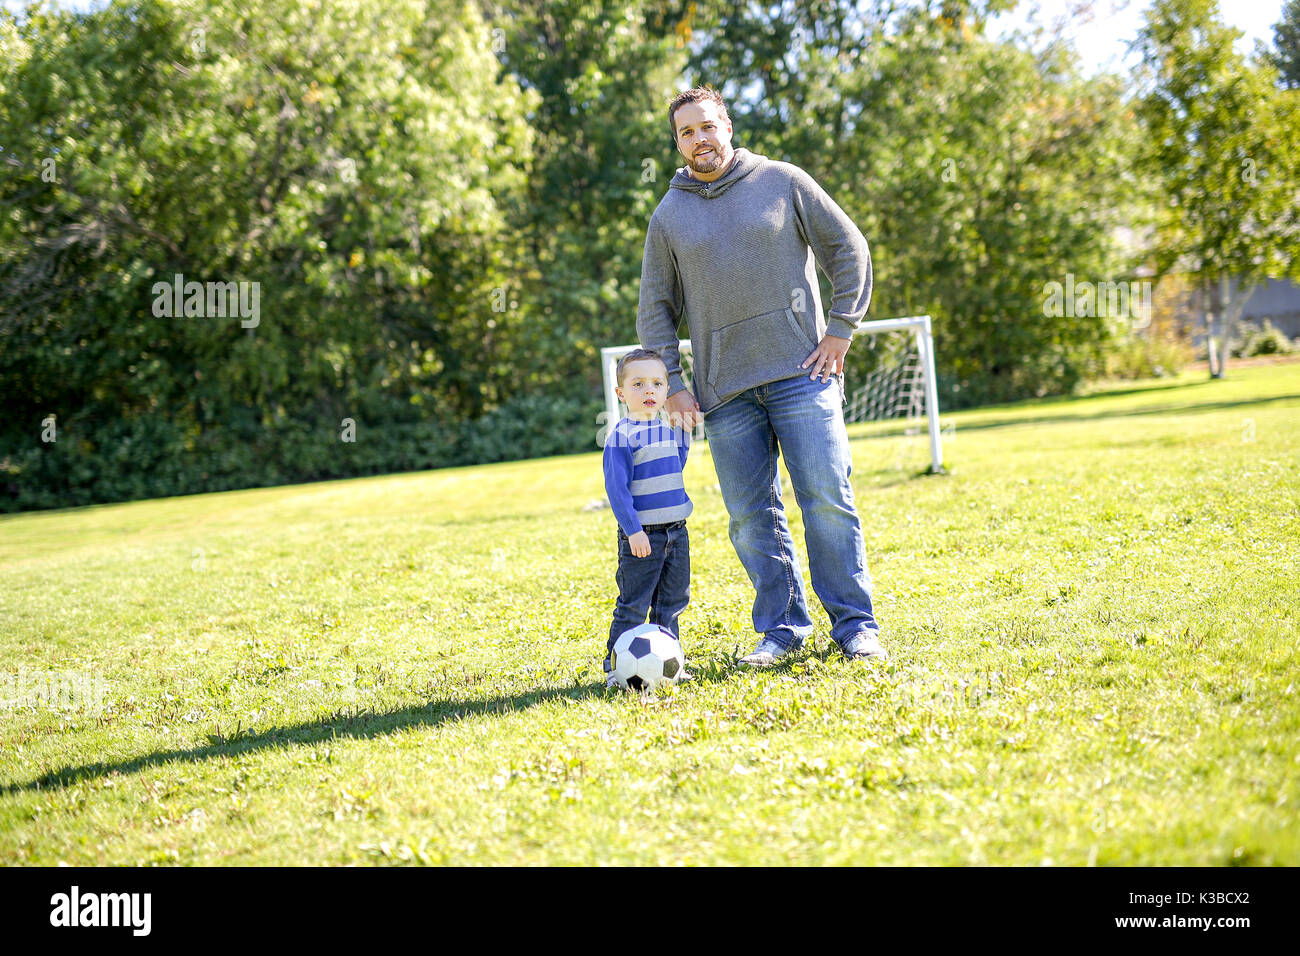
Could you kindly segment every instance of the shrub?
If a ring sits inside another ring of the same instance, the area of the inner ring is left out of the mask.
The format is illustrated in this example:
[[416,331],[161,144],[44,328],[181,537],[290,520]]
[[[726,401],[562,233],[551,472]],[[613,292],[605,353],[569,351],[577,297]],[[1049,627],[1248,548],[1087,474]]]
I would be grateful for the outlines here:
[[1104,377],[1114,379],[1129,380],[1166,377],[1178,374],[1194,357],[1193,348],[1187,343],[1177,338],[1133,336],[1116,343],[1107,351],[1103,366]]
[[1238,358],[1265,355],[1289,354],[1297,350],[1297,346],[1284,333],[1273,326],[1266,318],[1261,326],[1246,325],[1234,339],[1231,355]]
[[99,423],[86,420],[59,425],[55,442],[40,442],[40,435],[9,433],[0,440],[0,512],[33,510],[493,462],[596,450],[598,402],[548,394],[524,394],[474,421],[372,421],[359,416],[345,438],[341,421],[290,419],[265,422],[250,409],[234,409],[225,421],[203,428],[180,425],[157,414]]
[[597,416],[601,408],[600,404],[576,399],[533,394],[517,396],[499,408],[464,426],[464,454],[468,463],[483,463],[572,453],[596,449]]

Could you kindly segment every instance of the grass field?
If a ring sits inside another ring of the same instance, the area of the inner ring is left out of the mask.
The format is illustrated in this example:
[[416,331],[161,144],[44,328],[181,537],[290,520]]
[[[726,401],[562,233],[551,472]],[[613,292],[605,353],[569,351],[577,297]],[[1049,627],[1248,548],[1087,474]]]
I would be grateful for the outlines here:
[[[846,663],[830,648],[823,616],[811,646],[788,665],[753,673],[734,664],[752,645],[749,585],[732,551],[706,445],[697,445],[686,475],[692,499],[693,596],[682,635],[697,682],[651,698],[605,691],[598,666],[613,599],[614,527],[609,512],[583,509],[602,494],[598,454],[351,481],[181,498],[0,518],[0,864],[602,864],[1300,864],[1300,476],[1300,363],[1109,389],[1087,397],[951,414],[947,477],[916,477],[924,440],[853,427],[857,490],[889,663]],[[72,694],[51,691],[51,672]]]

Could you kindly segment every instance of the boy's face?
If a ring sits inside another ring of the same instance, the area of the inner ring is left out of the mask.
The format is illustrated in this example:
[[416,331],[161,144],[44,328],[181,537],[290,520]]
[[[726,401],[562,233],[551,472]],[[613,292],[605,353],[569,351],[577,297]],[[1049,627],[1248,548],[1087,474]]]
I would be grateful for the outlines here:
[[648,358],[633,361],[624,366],[622,384],[615,389],[619,397],[627,406],[629,417],[647,420],[652,419],[665,404],[668,388],[666,367],[660,360]]

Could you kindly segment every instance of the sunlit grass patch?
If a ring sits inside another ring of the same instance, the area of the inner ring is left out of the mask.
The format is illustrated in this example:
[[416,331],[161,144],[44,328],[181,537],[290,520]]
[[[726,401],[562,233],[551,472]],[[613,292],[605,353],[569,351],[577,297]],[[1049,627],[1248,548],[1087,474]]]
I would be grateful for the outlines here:
[[[0,863],[487,863],[1294,864],[1300,861],[1297,666],[1300,604],[1300,365],[1236,370],[1222,383],[1188,379],[1064,400],[948,414],[947,476],[919,477],[905,456],[925,435],[871,438],[872,428],[853,426],[854,479],[890,662],[849,664],[830,645],[824,620],[805,650],[771,671],[747,672],[735,659],[752,648],[749,583],[733,554],[706,444],[688,463],[694,579],[682,633],[695,683],[646,697],[605,691],[599,662],[614,596],[614,525],[608,512],[583,509],[602,493],[598,454],[0,518],[0,788]],[[102,701],[81,692],[103,681]]]

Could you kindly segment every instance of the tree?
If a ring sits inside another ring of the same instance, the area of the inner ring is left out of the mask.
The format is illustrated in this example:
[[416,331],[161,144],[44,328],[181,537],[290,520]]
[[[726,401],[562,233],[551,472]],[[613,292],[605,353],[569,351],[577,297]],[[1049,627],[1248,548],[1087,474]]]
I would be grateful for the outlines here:
[[1274,49],[1269,55],[1269,59],[1279,72],[1281,82],[1286,87],[1293,89],[1300,88],[1300,0],[1287,0],[1284,6],[1281,19],[1274,27]]
[[1300,261],[1295,255],[1298,235],[1297,118],[1294,93],[1277,90],[1271,65],[1247,63],[1233,48],[1240,33],[1222,23],[1216,0],[1155,0],[1137,40],[1142,57],[1139,110],[1145,129],[1140,161],[1166,200],[1156,219],[1157,272],[1187,272],[1200,288],[1212,378],[1222,377],[1235,322],[1254,288],[1266,277],[1296,277]]
[[[498,73],[489,30],[472,8],[454,0],[267,0],[251,8],[231,0],[121,0],[88,15],[35,9],[22,18],[0,15],[0,204],[0,373],[6,418],[0,425],[0,470],[28,501],[65,504],[353,473],[362,459],[383,468],[380,441],[349,447],[336,441],[342,418],[383,426],[424,421],[451,423],[482,412],[512,393],[515,337],[494,320],[492,293],[504,285],[519,252],[503,211],[521,191],[531,146],[525,113],[534,99]],[[254,328],[236,320],[160,314],[153,287],[178,275],[199,282],[257,282],[262,313]],[[41,447],[38,423],[55,414],[60,441]]]
[[[737,143],[805,167],[855,219],[871,243],[875,272],[874,317],[930,313],[935,319],[936,351],[944,404],[949,407],[1068,391],[1093,372],[1112,330],[1105,316],[1045,309],[1044,286],[1073,276],[1108,280],[1121,266],[1111,235],[1127,184],[1125,146],[1131,122],[1114,79],[1084,80],[1072,72],[1065,49],[1036,55],[984,35],[985,14],[1004,4],[930,3],[864,5],[843,0],[822,0],[809,4],[782,4],[774,17],[756,5],[703,10],[701,52],[692,59],[692,79],[723,79],[733,95]],[[864,372],[874,357],[856,346],[848,355],[850,376]]]
[[519,84],[539,97],[529,119],[535,134],[535,158],[515,223],[525,246],[528,266],[516,276],[520,307],[529,320],[522,340],[531,360],[520,372],[529,387],[585,397],[595,394],[601,381],[600,347],[634,339],[641,257],[647,223],[673,172],[665,110],[686,53],[675,45],[675,18],[652,3],[617,0],[503,0],[492,22],[503,33],[502,68]]

